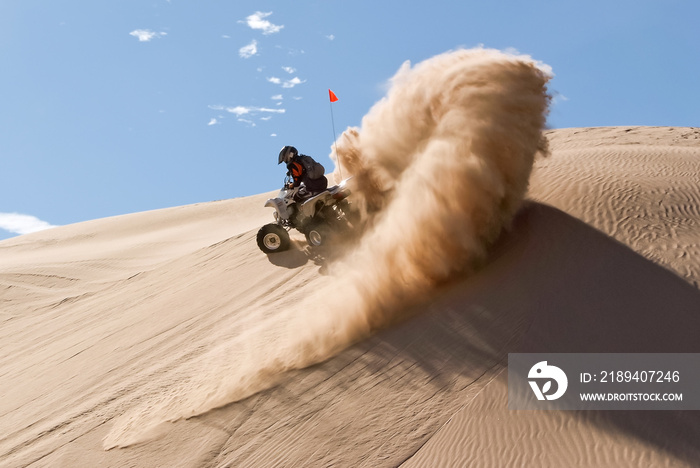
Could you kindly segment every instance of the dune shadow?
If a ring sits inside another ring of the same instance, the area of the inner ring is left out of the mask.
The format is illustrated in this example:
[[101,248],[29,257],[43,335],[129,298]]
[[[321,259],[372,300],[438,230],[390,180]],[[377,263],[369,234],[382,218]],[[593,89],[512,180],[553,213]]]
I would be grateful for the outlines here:
[[[573,217],[550,206],[529,202],[518,214],[511,229],[501,237],[492,250],[489,262],[476,274],[447,286],[431,299],[427,310],[402,324],[372,338],[400,348],[404,357],[435,378],[430,382],[442,389],[455,379],[454,373],[480,371],[507,362],[507,353],[698,353],[700,349],[697,333],[700,328],[700,292],[677,275],[638,254],[628,247]],[[576,416],[607,430],[620,431],[685,462],[696,462],[700,457],[700,411],[576,411]],[[500,441],[505,447],[518,441]]]
[[[553,208],[539,204],[531,204],[522,214],[518,221],[520,229],[527,233],[526,263],[534,270],[516,290],[531,305],[528,312],[533,323],[514,352],[604,353],[700,353],[700,342],[697,333],[700,328],[700,291],[676,274],[643,257],[626,246],[570,216]],[[700,459],[700,411],[581,411],[577,416],[607,428],[614,428],[656,447],[678,459],[694,463]]]

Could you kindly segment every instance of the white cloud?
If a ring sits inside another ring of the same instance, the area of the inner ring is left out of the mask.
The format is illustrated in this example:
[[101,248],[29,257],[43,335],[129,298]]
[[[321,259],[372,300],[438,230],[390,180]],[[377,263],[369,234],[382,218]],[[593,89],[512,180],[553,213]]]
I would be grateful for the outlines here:
[[274,84],[281,85],[283,88],[288,89],[294,88],[296,85],[301,84],[306,82],[306,80],[302,80],[297,77],[295,77],[289,80],[283,80],[277,77],[267,77],[267,81]]
[[279,101],[283,100],[283,96],[282,94],[278,94],[270,97],[272,98],[270,99]]
[[146,29],[138,29],[128,33],[133,36],[137,37],[140,42],[148,42],[155,38],[159,38],[168,34],[164,32],[156,32]]
[[[260,113],[270,113],[283,114],[287,111],[284,109],[278,109],[259,107],[248,107],[244,109],[246,114],[251,113],[255,114]],[[240,112],[241,105],[234,109]],[[233,110],[226,109],[230,112],[233,112]]]
[[254,109],[250,107],[239,106],[235,106],[237,107],[231,107],[225,108],[226,111],[234,114],[238,116],[248,114]]
[[283,70],[290,74],[296,73],[294,72],[297,70],[291,67],[282,67]]
[[306,82],[306,80],[301,80],[297,77],[294,78],[283,83],[282,86],[284,88],[292,88],[299,84]]
[[239,56],[243,58],[249,58],[257,54],[258,50],[257,49],[257,41],[255,40],[251,40],[253,41],[249,44],[240,48],[239,51]]
[[238,121],[246,124],[250,126],[251,127],[255,127],[256,125],[254,122],[248,119],[239,118]]
[[275,133],[273,133],[269,136],[273,137],[277,137],[277,134]]
[[[255,122],[252,119],[262,114],[263,116],[258,119],[265,121],[272,119],[272,114],[282,114],[286,113],[286,109],[280,108],[272,108],[252,106],[235,106],[209,105],[208,108],[215,110],[224,111],[233,114],[237,117],[237,121],[244,123],[252,127],[256,126]],[[208,125],[218,124],[219,120],[212,118]],[[223,116],[218,117],[223,118]]]
[[333,41],[335,38],[336,37],[332,34],[328,35],[327,34],[326,38],[331,41]]
[[246,24],[252,29],[257,30],[261,30],[264,35],[274,34],[280,31],[285,26],[281,25],[275,25],[269,21],[265,19],[273,13],[271,12],[262,12],[258,11],[251,15],[246,18]]
[[[252,115],[260,113],[273,113],[282,114],[287,111],[284,109],[275,109],[262,107],[248,106],[237,106],[233,107],[223,107],[221,109],[239,116],[251,114]],[[213,108],[215,107],[209,106]]]
[[15,213],[0,213],[0,228],[15,234],[26,234],[56,227],[47,222],[30,215]]

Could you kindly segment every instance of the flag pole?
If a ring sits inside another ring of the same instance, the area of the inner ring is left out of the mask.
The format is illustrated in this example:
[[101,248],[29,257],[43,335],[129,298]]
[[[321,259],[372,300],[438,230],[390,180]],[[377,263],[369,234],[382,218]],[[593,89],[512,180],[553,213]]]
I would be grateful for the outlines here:
[[338,166],[339,173],[341,180],[343,179],[342,172],[342,167],[339,154],[337,150],[336,132],[335,129],[332,103],[338,99],[333,92],[329,89],[329,103],[331,115],[333,134],[333,138],[336,155],[336,159]]

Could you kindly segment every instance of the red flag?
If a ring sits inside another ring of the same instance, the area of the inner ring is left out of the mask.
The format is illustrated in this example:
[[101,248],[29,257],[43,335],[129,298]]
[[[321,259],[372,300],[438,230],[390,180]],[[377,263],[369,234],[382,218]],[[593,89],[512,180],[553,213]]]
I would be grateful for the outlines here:
[[328,89],[329,93],[330,102],[334,102],[339,100],[332,90]]

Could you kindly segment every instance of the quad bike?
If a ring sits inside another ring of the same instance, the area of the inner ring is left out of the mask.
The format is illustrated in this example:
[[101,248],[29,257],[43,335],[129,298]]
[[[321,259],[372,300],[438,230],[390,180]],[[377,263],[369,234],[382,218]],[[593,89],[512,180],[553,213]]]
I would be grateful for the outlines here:
[[290,246],[289,230],[296,229],[304,234],[309,245],[316,247],[326,244],[330,236],[344,229],[353,228],[353,220],[357,220],[357,215],[348,199],[350,191],[347,185],[348,179],[313,196],[306,198],[300,198],[305,192],[304,184],[295,188],[290,185],[291,180],[288,176],[283,187],[276,198],[268,199],[264,206],[275,208],[274,214],[275,222],[264,225],[257,233],[257,243],[260,249],[267,254],[287,250]]

